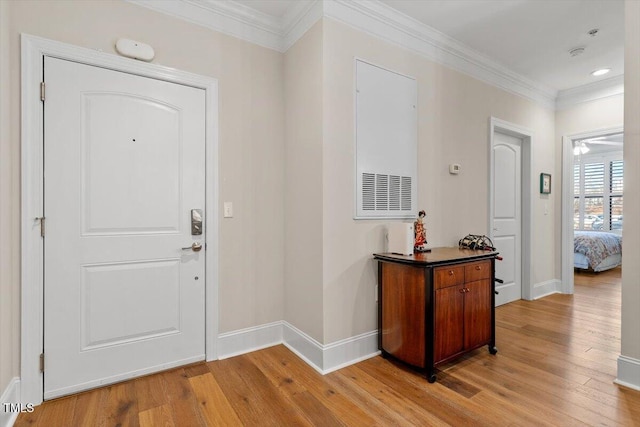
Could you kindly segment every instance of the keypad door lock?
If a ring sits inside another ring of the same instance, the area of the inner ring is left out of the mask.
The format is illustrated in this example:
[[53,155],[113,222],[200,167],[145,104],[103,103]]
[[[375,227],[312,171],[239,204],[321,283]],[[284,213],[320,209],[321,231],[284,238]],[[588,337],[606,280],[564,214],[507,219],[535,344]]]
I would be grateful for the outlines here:
[[202,228],[203,219],[202,209],[191,209],[191,235],[202,235],[203,226]]

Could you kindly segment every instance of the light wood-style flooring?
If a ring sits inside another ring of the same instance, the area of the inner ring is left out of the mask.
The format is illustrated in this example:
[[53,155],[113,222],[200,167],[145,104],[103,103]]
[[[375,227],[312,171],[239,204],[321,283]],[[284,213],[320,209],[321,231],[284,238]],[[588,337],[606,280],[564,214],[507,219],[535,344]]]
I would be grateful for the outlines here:
[[416,372],[378,356],[322,377],[283,345],[228,359],[176,369],[45,403],[30,414],[21,414],[15,426],[199,426],[212,425],[282,426],[299,425],[328,426],[340,425],[473,426],[530,426],[534,425],[565,426],[587,425],[600,426],[640,426],[640,392],[615,386],[616,360],[620,351],[620,268],[600,274],[577,273],[575,295],[553,295],[534,302],[520,301],[497,308],[497,356],[491,356],[485,347],[441,368],[437,383],[430,384]]

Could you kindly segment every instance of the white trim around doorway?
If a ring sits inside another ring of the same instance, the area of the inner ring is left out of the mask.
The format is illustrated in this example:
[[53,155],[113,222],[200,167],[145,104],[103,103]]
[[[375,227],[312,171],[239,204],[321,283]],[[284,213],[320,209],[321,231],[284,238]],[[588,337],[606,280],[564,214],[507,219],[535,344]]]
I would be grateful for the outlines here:
[[207,361],[217,359],[218,319],[218,285],[219,233],[218,194],[218,80],[213,78],[194,74],[159,65],[146,63],[110,54],[29,35],[21,34],[21,96],[22,102],[21,147],[21,244],[21,340],[20,399],[22,403],[40,404],[43,400],[43,375],[40,371],[39,359],[43,349],[43,264],[44,249],[38,218],[43,216],[43,110],[40,95],[40,84],[43,78],[43,57],[48,56],[185,85],[205,90],[206,104],[206,233],[207,249],[205,257],[206,272],[205,295],[205,345]]

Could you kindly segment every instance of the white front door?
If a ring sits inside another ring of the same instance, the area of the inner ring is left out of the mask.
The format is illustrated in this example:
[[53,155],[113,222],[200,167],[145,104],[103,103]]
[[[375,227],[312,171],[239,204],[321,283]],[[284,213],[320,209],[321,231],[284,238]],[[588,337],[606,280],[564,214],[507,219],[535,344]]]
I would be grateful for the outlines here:
[[[45,355],[44,398],[48,399],[163,369],[205,359],[205,290],[204,234],[192,236],[191,209],[198,209],[205,213],[205,92],[200,89],[47,57],[45,63],[46,100],[44,104],[44,212],[45,216],[44,351]],[[189,249],[194,244],[203,246],[199,252]]]
[[493,230],[493,242],[503,260],[496,262],[496,277],[503,280],[503,284],[496,283],[496,289],[499,293],[495,298],[496,306],[517,300],[522,299],[521,278],[521,160],[522,139],[496,131],[494,135],[493,155],[494,165],[493,188],[494,200],[492,224]]

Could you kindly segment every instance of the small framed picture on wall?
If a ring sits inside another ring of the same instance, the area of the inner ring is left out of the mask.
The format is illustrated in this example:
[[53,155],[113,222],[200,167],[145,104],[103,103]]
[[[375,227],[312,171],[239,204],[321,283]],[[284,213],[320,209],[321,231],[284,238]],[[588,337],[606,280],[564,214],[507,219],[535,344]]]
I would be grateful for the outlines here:
[[540,193],[543,194],[550,194],[551,192],[551,174],[541,173],[540,176]]

